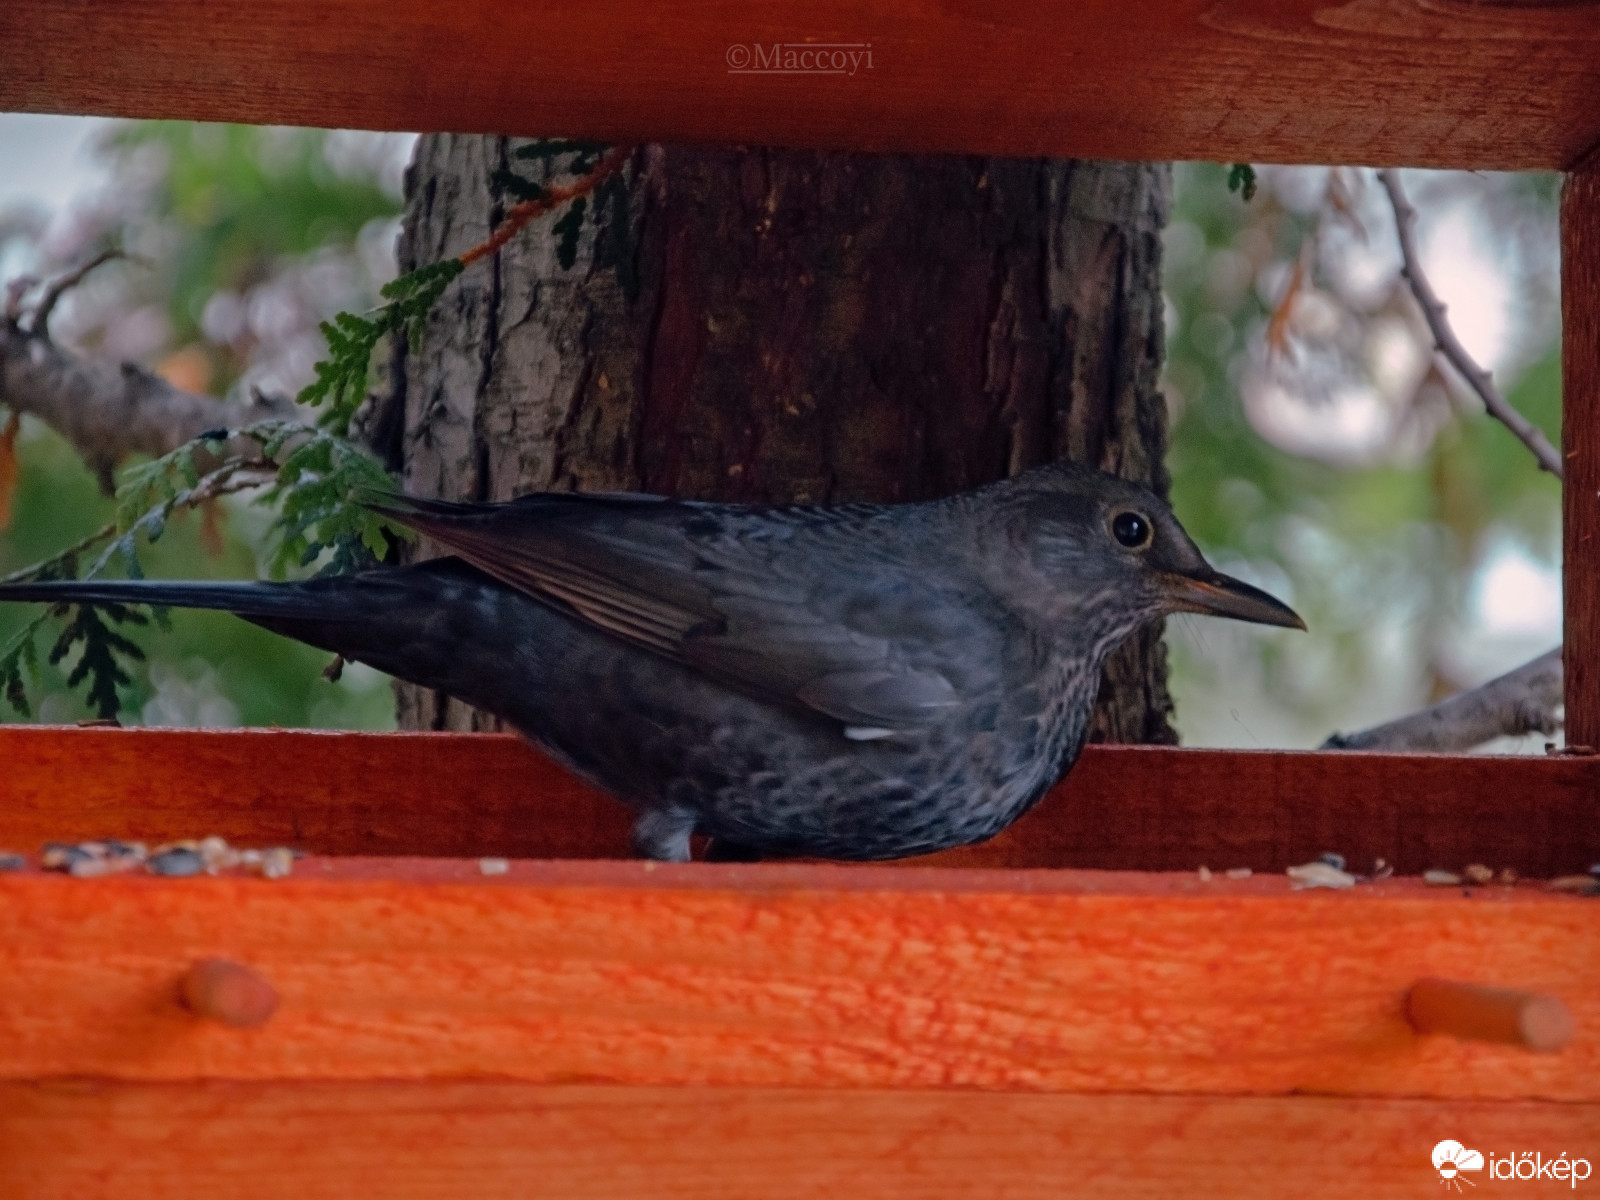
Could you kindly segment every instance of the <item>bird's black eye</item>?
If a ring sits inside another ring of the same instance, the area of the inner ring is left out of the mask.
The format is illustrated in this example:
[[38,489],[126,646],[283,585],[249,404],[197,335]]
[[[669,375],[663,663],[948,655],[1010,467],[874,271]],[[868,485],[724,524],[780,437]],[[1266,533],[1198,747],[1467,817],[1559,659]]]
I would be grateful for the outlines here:
[[1142,549],[1150,543],[1153,533],[1153,527],[1150,521],[1140,513],[1129,511],[1123,511],[1114,516],[1111,523],[1111,530],[1115,538],[1122,546],[1132,549]]

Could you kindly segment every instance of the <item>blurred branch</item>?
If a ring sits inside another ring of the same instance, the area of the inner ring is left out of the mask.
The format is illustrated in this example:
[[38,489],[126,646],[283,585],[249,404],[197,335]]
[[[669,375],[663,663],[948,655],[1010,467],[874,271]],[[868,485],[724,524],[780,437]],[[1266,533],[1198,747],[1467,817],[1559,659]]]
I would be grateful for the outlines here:
[[1468,750],[1500,736],[1518,736],[1536,731],[1549,736],[1563,724],[1557,713],[1563,703],[1564,678],[1561,646],[1472,690],[1456,694],[1434,705],[1388,723],[1349,735],[1334,734],[1319,748],[1387,752],[1454,752]]
[[23,314],[23,302],[27,294],[40,282],[35,276],[23,275],[8,281],[5,288],[5,302],[3,311],[4,319],[10,322],[17,322]]
[[1503,424],[1529,448],[1541,467],[1559,478],[1563,477],[1563,464],[1559,453],[1540,430],[1517,411],[1506,399],[1494,383],[1489,372],[1480,367],[1463,346],[1448,321],[1445,308],[1422,271],[1415,241],[1416,211],[1407,200],[1397,169],[1381,169],[1377,175],[1387,193],[1395,215],[1398,241],[1402,257],[1402,272],[1433,336],[1437,349],[1465,380],[1484,403],[1488,412]]
[[[14,298],[0,321],[0,402],[15,412],[35,416],[68,439],[110,492],[114,467],[134,453],[159,457],[211,430],[242,424],[251,415],[215,397],[185,391],[136,364],[91,361],[61,347],[48,337],[47,319],[62,295],[108,257],[104,254],[47,287],[31,312],[24,312],[18,288],[8,289]],[[281,406],[268,402],[269,411],[278,415]]]
[[32,312],[29,329],[32,335],[47,340],[49,336],[48,322],[56,305],[65,293],[77,286],[93,271],[106,263],[124,258],[124,254],[119,249],[108,249],[95,256],[75,270],[61,277],[48,286]]
[[[1564,702],[1563,648],[1559,647],[1487,683],[1394,721],[1350,735],[1333,734],[1320,748],[1396,752],[1448,752],[1469,750],[1500,736],[1518,736],[1536,731],[1548,735],[1562,727],[1558,713]],[[1525,444],[1543,469],[1562,479],[1564,466],[1559,454],[1543,433],[1509,403],[1488,374],[1465,349],[1448,321],[1446,310],[1422,270],[1415,241],[1416,210],[1408,201],[1396,169],[1382,169],[1377,173],[1393,208],[1402,260],[1402,274],[1420,308],[1440,354],[1467,381],[1489,412]]]

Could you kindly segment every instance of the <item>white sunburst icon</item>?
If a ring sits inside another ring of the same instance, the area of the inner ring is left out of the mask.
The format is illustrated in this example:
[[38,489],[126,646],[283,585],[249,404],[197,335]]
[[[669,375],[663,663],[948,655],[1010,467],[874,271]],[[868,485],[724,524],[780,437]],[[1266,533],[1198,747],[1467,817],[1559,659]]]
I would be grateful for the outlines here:
[[1462,1192],[1462,1183],[1476,1187],[1474,1180],[1463,1178],[1462,1172],[1477,1172],[1484,1168],[1484,1156],[1480,1151],[1467,1149],[1457,1141],[1446,1139],[1439,1142],[1434,1146],[1431,1155],[1432,1164],[1439,1171],[1441,1184]]

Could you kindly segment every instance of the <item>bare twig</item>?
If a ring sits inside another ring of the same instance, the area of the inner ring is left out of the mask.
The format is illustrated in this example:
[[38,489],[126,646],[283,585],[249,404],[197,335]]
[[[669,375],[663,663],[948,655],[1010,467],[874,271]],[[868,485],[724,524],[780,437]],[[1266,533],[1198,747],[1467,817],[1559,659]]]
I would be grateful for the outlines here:
[[101,252],[76,269],[52,282],[45,290],[32,312],[29,328],[31,336],[49,340],[48,323],[55,307],[65,293],[77,286],[93,271],[104,264],[126,257],[121,250],[113,248]]
[[[1559,647],[1489,682],[1397,720],[1350,735],[1333,734],[1320,748],[1400,752],[1445,752],[1469,750],[1500,736],[1517,736],[1536,731],[1549,735],[1561,727],[1559,712],[1564,702],[1563,648]],[[1421,267],[1415,241],[1416,211],[1407,198],[1396,169],[1382,169],[1377,173],[1394,210],[1404,278],[1425,319],[1440,355],[1467,381],[1491,415],[1503,423],[1532,452],[1539,466],[1562,479],[1563,460],[1544,434],[1512,406],[1460,342]]]
[[1535,731],[1548,735],[1560,728],[1564,680],[1561,647],[1557,647],[1536,659],[1482,685],[1391,722],[1355,734],[1331,736],[1320,748],[1390,752],[1455,752],[1468,750],[1500,736],[1518,736]]
[[1542,468],[1559,478],[1564,475],[1561,456],[1544,434],[1509,403],[1492,380],[1490,373],[1477,364],[1461,343],[1447,320],[1445,310],[1422,270],[1415,242],[1416,211],[1406,197],[1397,170],[1389,168],[1378,171],[1378,176],[1389,197],[1395,215],[1398,240],[1402,257],[1402,272],[1432,334],[1439,352],[1466,381],[1483,402],[1489,414],[1501,422],[1529,448]]
[[205,476],[192,488],[180,494],[175,502],[175,507],[192,508],[223,496],[271,484],[278,478],[278,463],[262,458],[231,458]]

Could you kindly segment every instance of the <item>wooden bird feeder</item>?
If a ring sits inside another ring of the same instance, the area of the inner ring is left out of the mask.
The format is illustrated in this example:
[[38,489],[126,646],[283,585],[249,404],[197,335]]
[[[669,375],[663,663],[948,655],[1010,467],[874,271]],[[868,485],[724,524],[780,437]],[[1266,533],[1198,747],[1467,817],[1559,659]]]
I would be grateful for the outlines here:
[[[308,850],[289,878],[0,875],[0,1197],[534,1197],[1413,1196],[1437,1194],[1434,1144],[1600,1159],[1600,904],[1538,885],[1425,888],[1420,871],[1477,861],[1536,880],[1580,872],[1600,857],[1600,757],[1482,758],[1098,748],[1020,825],[991,843],[902,867],[647,864],[623,858],[626,814],[509,737],[212,732],[0,729],[0,846],[31,849],[47,839],[220,837]],[[8,0],[0,8],[0,110],[908,151],[1562,170],[1567,732],[1574,747],[1600,745],[1600,7],[1592,0],[1155,0],[1134,10],[1107,2],[632,3],[448,5],[412,0],[165,0],[158,4]],[[730,75],[730,47],[806,41],[870,44],[873,66],[852,76]],[[1284,868],[1340,848],[1358,870],[1381,854],[1400,875],[1346,891],[1292,890]]]

